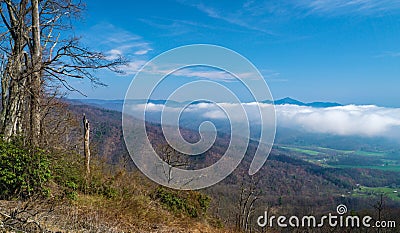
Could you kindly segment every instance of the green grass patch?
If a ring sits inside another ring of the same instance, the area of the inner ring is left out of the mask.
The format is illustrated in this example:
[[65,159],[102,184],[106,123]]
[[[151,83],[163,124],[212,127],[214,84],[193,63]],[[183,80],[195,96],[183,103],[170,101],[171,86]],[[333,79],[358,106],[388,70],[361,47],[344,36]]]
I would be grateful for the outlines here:
[[321,150],[325,152],[333,152],[343,154],[350,154],[355,152],[351,150],[342,150],[329,148],[321,147],[315,147],[319,150]]
[[323,154],[323,152],[321,152],[313,150],[299,148],[293,147],[283,146],[281,146],[279,147],[285,149],[300,153],[311,155],[315,156],[316,155]]
[[352,195],[352,196],[359,197],[379,197],[379,195],[383,194],[384,196],[389,198],[395,201],[400,201],[400,188],[380,187],[372,187],[360,186],[362,187],[355,189]]
[[347,155],[354,154],[364,156],[372,156],[381,157],[386,155],[386,153],[384,152],[376,152],[357,150],[343,150],[330,148],[322,147],[295,147],[287,145],[283,146],[280,146],[280,148],[286,149],[298,152],[312,155],[325,154],[334,154],[332,153],[339,154]]
[[370,156],[377,157],[381,157],[385,156],[385,153],[383,152],[370,152],[358,150],[359,151],[354,151],[355,154],[363,156]]
[[395,166],[391,165],[385,166],[377,166],[379,165],[373,166],[367,166],[349,165],[330,165],[330,167],[339,168],[356,168],[371,169],[375,169],[385,171],[389,171],[400,172],[400,166]]

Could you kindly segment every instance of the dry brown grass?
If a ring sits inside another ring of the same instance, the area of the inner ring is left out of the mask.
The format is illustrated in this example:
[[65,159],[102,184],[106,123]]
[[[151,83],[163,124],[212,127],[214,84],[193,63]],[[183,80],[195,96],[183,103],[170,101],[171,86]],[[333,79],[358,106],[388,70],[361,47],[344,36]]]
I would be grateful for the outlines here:
[[[121,171],[109,176],[104,176],[104,179],[112,179],[112,186],[117,194],[112,198],[94,194],[87,194],[79,192],[76,200],[71,200],[63,197],[55,185],[51,187],[53,196],[46,199],[33,199],[25,201],[0,201],[0,212],[6,215],[0,215],[0,232],[111,232],[174,232],[178,233],[195,232],[217,233],[232,232],[228,230],[210,225],[211,218],[204,215],[194,218],[188,216],[182,213],[173,213],[155,199],[151,195],[154,190],[157,186],[145,178],[139,173],[135,172],[130,173]],[[29,220],[30,224],[23,222]]]
[[[97,197],[84,195],[80,195],[78,201],[74,202],[55,203],[50,200],[32,201],[23,202],[15,201],[0,201],[0,212],[10,215],[15,211],[21,211],[26,205],[30,206],[25,210],[30,213],[21,213],[14,217],[17,219],[29,219],[32,224],[27,224],[21,221],[8,219],[3,216],[0,219],[0,232],[168,232],[185,233],[190,232],[194,233],[201,232],[214,233],[231,232],[225,229],[219,229],[209,225],[206,221],[200,221],[188,218],[179,218],[171,214],[148,199],[139,200],[128,203],[119,203]],[[36,226],[33,222],[36,222],[40,228]]]

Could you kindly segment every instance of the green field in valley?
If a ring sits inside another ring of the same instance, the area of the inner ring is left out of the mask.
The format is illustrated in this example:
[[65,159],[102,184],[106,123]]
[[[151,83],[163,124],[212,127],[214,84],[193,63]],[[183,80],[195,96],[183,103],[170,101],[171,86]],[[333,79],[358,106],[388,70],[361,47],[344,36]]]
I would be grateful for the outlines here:
[[323,166],[338,168],[353,168],[376,169],[384,171],[391,171],[400,172],[400,160],[393,156],[389,157],[387,152],[372,151],[354,150],[341,150],[329,148],[322,147],[302,146],[295,146],[281,145],[277,147],[290,152],[288,154],[306,161],[317,164]]
[[371,187],[359,186],[361,187],[355,189],[352,193],[351,195],[357,197],[379,197],[382,193],[383,195],[383,196],[391,199],[395,201],[400,201],[400,188],[380,187]]
[[396,166],[387,165],[383,166],[377,166],[379,165],[373,166],[361,166],[354,164],[356,165],[336,165],[332,166],[332,165],[329,167],[342,168],[357,168],[372,169],[376,169],[386,171],[391,171],[400,172],[400,165]]

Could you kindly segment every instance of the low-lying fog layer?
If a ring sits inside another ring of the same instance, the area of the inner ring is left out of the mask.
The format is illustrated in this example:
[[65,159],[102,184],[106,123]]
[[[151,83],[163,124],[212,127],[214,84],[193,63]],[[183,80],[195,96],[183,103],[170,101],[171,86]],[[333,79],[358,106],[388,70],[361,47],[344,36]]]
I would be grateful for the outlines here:
[[[390,108],[380,107],[373,105],[351,105],[321,108],[285,104],[285,105],[275,105],[277,127],[283,127],[304,130],[308,132],[319,133],[327,133],[336,135],[351,136],[363,136],[372,137],[376,136],[391,137],[400,137],[400,108]],[[182,111],[182,107],[173,106],[169,107],[162,104],[158,104],[148,103],[146,108],[147,113],[157,113],[171,111],[182,112],[182,117],[186,114],[192,117],[221,120],[227,119],[227,112],[231,114],[230,121],[244,121],[234,112],[239,112],[245,109],[248,118],[251,124],[260,124],[260,116],[256,103],[220,103],[216,104],[210,103],[201,103],[189,105]],[[145,106],[143,103],[129,106],[125,106],[125,110],[129,109],[130,112],[125,112],[135,115]],[[260,110],[266,112],[272,108],[271,104],[259,103]]]

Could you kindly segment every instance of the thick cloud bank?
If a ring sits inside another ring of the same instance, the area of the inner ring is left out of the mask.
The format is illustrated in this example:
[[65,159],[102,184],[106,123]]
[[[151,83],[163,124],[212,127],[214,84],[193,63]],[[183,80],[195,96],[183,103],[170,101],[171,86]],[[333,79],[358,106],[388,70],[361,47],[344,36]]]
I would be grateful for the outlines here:
[[396,135],[400,125],[400,109],[379,107],[372,105],[359,106],[355,105],[351,105],[325,108],[316,108],[292,105],[282,105],[276,107],[277,118],[280,125],[285,127],[300,128],[310,132],[325,133],[340,135],[377,136],[388,136],[390,137]]
[[[344,136],[389,137],[396,137],[400,136],[400,108],[387,108],[370,105],[350,105],[334,107],[318,108],[286,104],[284,105],[275,105],[277,126],[295,129],[313,133],[325,133]],[[216,104],[206,103],[200,103],[187,106],[182,115],[187,114],[191,117],[202,117],[206,119],[227,119],[226,112],[239,112],[244,108],[248,114],[248,118],[251,124],[260,124],[258,109],[256,103],[245,103],[241,104],[223,103]],[[165,107],[161,105],[151,103],[147,105],[147,112],[174,111],[180,111],[183,109],[176,107]],[[271,108],[271,104],[260,104],[261,111],[266,111]],[[233,113],[229,120],[233,121],[243,121],[243,119],[237,119]],[[145,105],[135,105],[133,109],[142,109]]]

